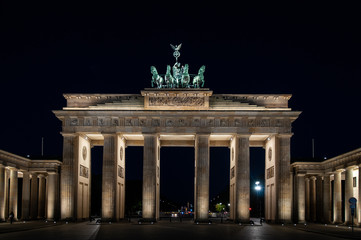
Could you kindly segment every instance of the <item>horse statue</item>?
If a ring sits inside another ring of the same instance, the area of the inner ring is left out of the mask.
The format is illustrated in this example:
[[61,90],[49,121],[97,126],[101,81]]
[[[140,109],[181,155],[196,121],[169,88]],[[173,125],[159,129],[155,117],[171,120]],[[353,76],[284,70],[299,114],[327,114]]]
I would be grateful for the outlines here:
[[167,70],[165,76],[165,83],[168,88],[173,88],[175,84],[175,80],[173,76],[171,74],[171,69],[170,65],[167,65]]
[[181,80],[181,87],[183,88],[187,88],[185,87],[189,88],[190,78],[190,76],[188,72],[189,68],[188,64],[184,64],[186,65],[184,66],[182,75]]
[[198,72],[198,75],[193,78],[193,84],[194,88],[199,88],[204,86],[204,79],[205,65],[201,66],[201,67]]
[[163,80],[163,79],[158,73],[155,67],[153,66],[151,66],[151,70],[152,76],[151,86],[154,87],[156,84],[157,88],[162,88]]

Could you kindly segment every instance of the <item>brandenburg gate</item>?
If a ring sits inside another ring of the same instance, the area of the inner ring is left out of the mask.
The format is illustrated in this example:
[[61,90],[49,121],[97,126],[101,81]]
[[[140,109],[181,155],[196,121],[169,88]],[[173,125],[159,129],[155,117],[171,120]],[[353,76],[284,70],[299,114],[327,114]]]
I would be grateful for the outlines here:
[[249,222],[250,192],[250,147],[265,147],[266,185],[265,193],[266,203],[266,219],[274,221],[291,221],[292,203],[292,182],[290,163],[290,141],[292,134],[291,125],[301,112],[292,111],[287,105],[291,95],[285,94],[214,94],[210,89],[204,88],[204,78],[205,66],[201,66],[197,74],[189,74],[189,64],[182,66],[179,62],[181,44],[172,46],[176,61],[173,66],[167,65],[166,74],[160,75],[155,66],[151,66],[152,79],[151,84],[152,88],[145,89],[139,94],[65,94],[67,106],[53,113],[62,121],[63,149],[63,161],[61,169],[60,207],[62,219],[68,218],[79,219],[88,218],[90,210],[91,174],[90,147],[97,145],[103,147],[102,190],[102,219],[124,219],[125,185],[125,150],[127,146],[144,146],[143,169],[142,216],[144,221],[155,221],[159,219],[160,189],[160,148],[164,146],[190,146],[195,148],[194,213],[196,222],[208,221],[209,205],[209,185],[210,147],[228,147],[230,151],[230,218],[237,222]]
[[90,147],[95,146],[103,146],[102,202],[102,219],[124,219],[125,179],[125,150],[127,146],[144,146],[142,212],[144,220],[156,221],[159,217],[160,187],[160,148],[164,146],[191,146],[195,148],[194,212],[196,221],[207,221],[209,208],[209,187],[210,147],[228,147],[230,151],[230,218],[238,222],[248,222],[250,202],[250,147],[262,147],[266,149],[265,160],[266,184],[265,188],[266,210],[266,219],[276,221],[291,221],[292,201],[292,183],[290,163],[290,141],[292,134],[291,125],[301,112],[292,111],[288,106],[288,101],[292,95],[282,94],[215,94],[207,88],[151,88],[142,90],[140,94],[64,94],[68,105],[61,110],[53,111],[62,122],[63,148],[63,162],[61,172],[60,206],[62,219],[69,218],[81,219],[89,217],[91,184],[91,164]]

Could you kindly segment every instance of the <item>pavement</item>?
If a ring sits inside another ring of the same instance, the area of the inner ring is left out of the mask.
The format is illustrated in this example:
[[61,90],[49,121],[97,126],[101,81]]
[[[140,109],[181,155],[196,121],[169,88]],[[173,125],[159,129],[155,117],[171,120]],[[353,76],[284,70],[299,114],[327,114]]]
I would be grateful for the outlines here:
[[94,240],[115,239],[155,239],[159,240],[164,239],[180,240],[197,239],[218,240],[249,239],[256,240],[261,239],[268,240],[290,240],[310,240],[315,239],[319,240],[354,239],[361,239],[361,228],[355,228],[352,234],[352,229],[346,226],[325,225],[321,224],[288,224],[284,225],[263,223],[262,226],[256,219],[254,225],[240,225],[216,221],[211,224],[195,224],[191,221],[184,221],[180,222],[165,220],[160,221],[154,224],[138,224],[135,218],[131,222],[109,223],[96,224],[95,222],[84,222],[74,223],[43,221],[17,222],[13,224],[7,223],[0,223],[0,239],[12,240],[15,239],[49,239],[53,240],[62,239],[75,239],[79,240],[88,239]]

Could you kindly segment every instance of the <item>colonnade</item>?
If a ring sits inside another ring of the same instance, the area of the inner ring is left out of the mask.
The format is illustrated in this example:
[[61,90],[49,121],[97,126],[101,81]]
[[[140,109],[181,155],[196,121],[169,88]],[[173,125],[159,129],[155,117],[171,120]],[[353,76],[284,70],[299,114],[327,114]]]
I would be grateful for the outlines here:
[[[250,140],[251,134],[228,134],[226,139],[215,141],[210,139],[219,139],[214,135],[207,133],[197,133],[189,135],[192,140],[188,141],[178,140],[182,139],[182,135],[172,135],[173,140],[169,140],[169,135],[158,133],[143,133],[135,137],[130,134],[114,133],[108,133],[95,136],[84,133],[76,133],[72,134],[63,134],[64,140],[63,150],[64,149],[61,180],[61,219],[85,219],[89,217],[91,204],[89,195],[91,191],[90,176],[82,174],[84,168],[91,172],[90,149],[93,144],[103,145],[102,196],[102,219],[117,220],[124,218],[125,186],[125,146],[143,146],[143,170],[142,205],[142,215],[143,221],[155,221],[159,219],[160,206],[160,148],[164,142],[162,138],[166,139],[167,144],[173,141],[172,146],[182,145],[193,146],[195,150],[194,209],[195,221],[208,221],[209,211],[209,190],[210,146],[225,146],[230,148],[230,214],[232,219],[237,222],[249,222],[250,216],[250,159],[249,148],[255,144]],[[278,174],[269,177],[274,186],[272,194],[266,194],[266,199],[272,199],[268,202],[277,203],[276,206],[270,205],[265,207],[268,214],[268,221],[291,221],[292,189],[290,185],[290,140],[291,134],[274,135],[257,142],[258,146],[270,148],[272,145],[275,154],[267,158],[269,163]],[[104,140],[97,141],[100,137]]]
[[[13,212],[15,220],[42,219],[53,219],[59,217],[59,175],[57,170],[61,163],[56,160],[32,160],[0,150],[0,221],[6,221],[8,218],[10,213]],[[19,187],[19,179],[22,179],[22,188]]]
[[[295,172],[294,181],[295,192],[294,193],[294,203],[295,221],[302,222],[316,222],[340,224],[343,223],[348,225],[352,223],[352,218],[349,200],[352,197],[356,198],[358,202],[355,210],[353,222],[356,224],[361,224],[361,213],[360,208],[361,190],[360,186],[361,182],[361,164],[359,163],[361,159],[361,148],[351,152],[320,163],[294,163],[292,166]],[[328,167],[333,165],[333,169]]]
[[[42,219],[52,219],[56,218],[58,209],[58,178],[59,176],[57,172],[41,173],[22,171],[13,167],[5,167],[4,165],[0,165],[0,221],[6,221],[10,213],[13,212],[15,220]],[[19,202],[19,179],[22,175],[22,188],[20,189],[22,198]],[[17,203],[21,202],[21,208]]]

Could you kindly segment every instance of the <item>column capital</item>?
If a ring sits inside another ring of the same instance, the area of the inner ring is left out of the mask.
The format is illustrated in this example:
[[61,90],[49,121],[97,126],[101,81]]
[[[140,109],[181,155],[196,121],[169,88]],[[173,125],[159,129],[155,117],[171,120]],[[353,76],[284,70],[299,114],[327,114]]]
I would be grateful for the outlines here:
[[352,170],[356,168],[358,166],[356,165],[351,165],[346,167],[345,166],[345,170]]
[[61,132],[60,134],[64,137],[75,137],[78,135],[75,133],[71,133]]
[[37,178],[38,177],[38,173],[34,172],[30,172],[31,176],[32,177],[36,177]]
[[114,136],[114,138],[117,134],[114,132],[109,132],[111,133],[106,132],[102,132],[101,135],[105,136],[103,137],[110,136]]
[[19,169],[13,166],[8,166],[8,168],[9,170],[18,171]]
[[49,175],[54,175],[59,173],[55,170],[48,170],[47,173]]
[[212,134],[209,132],[196,132],[195,136],[209,136]]
[[290,138],[295,134],[291,133],[282,133],[275,135],[279,138]]
[[345,168],[338,168],[340,169],[336,169],[335,168],[334,173],[341,173],[345,171]]
[[234,135],[236,136],[234,137],[244,138],[248,138],[249,139],[252,134],[238,133]]

